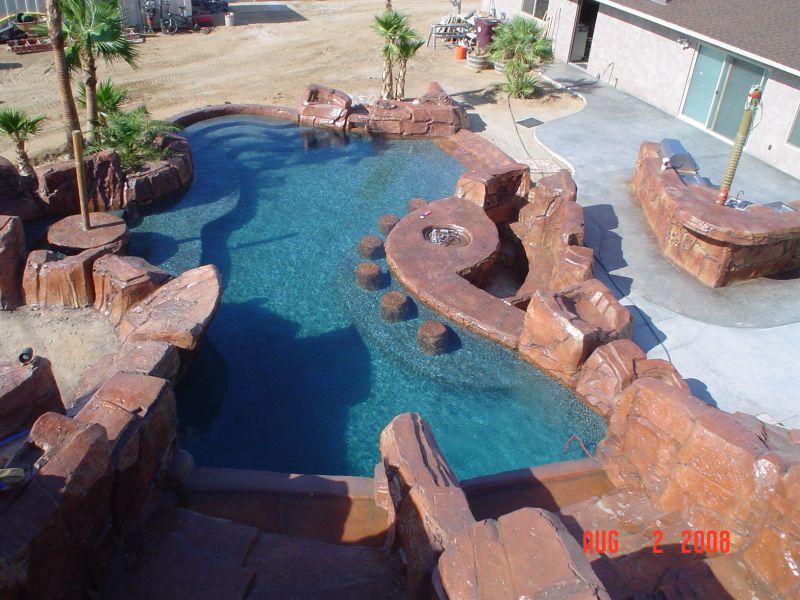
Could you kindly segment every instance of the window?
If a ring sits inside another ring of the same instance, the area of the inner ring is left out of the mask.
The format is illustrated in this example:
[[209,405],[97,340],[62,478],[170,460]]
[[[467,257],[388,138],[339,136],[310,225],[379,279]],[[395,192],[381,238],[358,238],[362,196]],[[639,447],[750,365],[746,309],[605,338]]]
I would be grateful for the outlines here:
[[795,119],[794,123],[789,135],[788,143],[796,147],[800,148],[800,108],[799,106]]
[[549,0],[523,0],[522,11],[532,15],[536,18],[540,19],[544,19],[549,5]]

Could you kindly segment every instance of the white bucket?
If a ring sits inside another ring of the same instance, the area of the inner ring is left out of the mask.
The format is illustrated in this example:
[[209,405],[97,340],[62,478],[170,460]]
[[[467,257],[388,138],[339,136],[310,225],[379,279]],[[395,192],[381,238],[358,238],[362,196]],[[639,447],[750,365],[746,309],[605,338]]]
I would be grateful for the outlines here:
[[235,25],[235,17],[234,13],[226,13],[224,17],[225,21],[225,26],[230,27]]

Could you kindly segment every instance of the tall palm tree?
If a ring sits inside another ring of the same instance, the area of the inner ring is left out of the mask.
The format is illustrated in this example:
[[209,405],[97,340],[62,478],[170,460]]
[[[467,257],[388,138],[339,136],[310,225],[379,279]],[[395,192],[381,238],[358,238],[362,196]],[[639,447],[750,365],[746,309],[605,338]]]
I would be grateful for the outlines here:
[[61,10],[59,0],[47,0],[47,34],[53,51],[54,61],[54,68],[61,105],[62,120],[65,128],[67,152],[72,157],[71,130],[80,130],[80,124],[70,83],[69,71],[65,55],[64,35]]
[[139,50],[124,36],[125,22],[124,12],[118,0],[60,0],[62,6],[67,43],[66,56],[68,64],[74,69],[82,69],[85,89],[87,126],[87,142],[93,141],[98,118],[96,61],[100,56],[108,63],[120,60],[135,68]]
[[[117,86],[110,78],[98,83],[96,90],[96,100],[98,113],[97,120],[97,126],[101,127],[106,124],[108,117],[113,114],[121,111],[121,107],[128,99],[128,91],[125,87]],[[86,91],[86,87],[84,83],[80,83],[78,90],[77,102],[81,107],[86,108],[87,104]]]
[[40,131],[41,127],[41,123],[46,117],[46,115],[39,115],[35,117],[31,117],[23,111],[15,108],[5,108],[0,110],[0,131],[10,138],[15,144],[18,157],[19,171],[22,176],[30,176],[34,175],[34,171],[25,148],[25,144],[29,136],[34,135]]
[[415,32],[411,32],[416,36],[412,38],[403,37],[398,40],[397,45],[397,59],[399,63],[399,70],[396,85],[396,89],[395,98],[402,100],[405,96],[405,86],[407,71],[407,65],[410,59],[414,56],[424,43],[422,39],[417,38]]
[[381,49],[381,54],[383,58],[382,99],[393,99],[395,91],[393,72],[393,64],[398,55],[398,41],[402,39],[409,39],[416,38],[416,34],[409,27],[407,18],[394,10],[384,12],[383,15],[375,15],[371,27],[377,33],[384,38],[384,44]]

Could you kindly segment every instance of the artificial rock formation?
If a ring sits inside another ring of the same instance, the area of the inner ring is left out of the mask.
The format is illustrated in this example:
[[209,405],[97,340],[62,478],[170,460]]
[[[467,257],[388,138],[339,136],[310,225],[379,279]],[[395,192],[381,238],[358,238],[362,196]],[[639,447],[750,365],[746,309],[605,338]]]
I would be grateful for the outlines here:
[[630,337],[632,323],[629,311],[618,302],[610,291],[599,280],[592,279],[558,293],[538,290],[532,296],[526,312],[524,329],[520,338],[519,350],[524,358],[565,384],[572,386],[580,368],[592,352],[598,347],[613,340]]
[[81,377],[74,394],[74,400],[71,407],[73,411],[80,409],[100,387],[104,383],[120,372],[148,375],[167,380],[174,384],[176,382],[180,367],[180,359],[177,349],[166,342],[158,341],[127,341],[121,345],[117,352],[103,355],[95,364],[87,369]]
[[69,256],[59,260],[55,253],[43,250],[34,250],[28,257],[23,276],[23,292],[26,305],[59,306],[77,308],[91,306],[95,300],[92,270],[95,261],[112,250],[109,246],[100,248],[87,250],[75,256]]
[[406,319],[410,311],[411,303],[409,297],[402,293],[397,291],[389,291],[381,298],[380,307],[380,312],[383,320],[393,323],[402,321]]
[[83,229],[82,215],[72,215],[59,220],[48,228],[47,241],[51,248],[67,255],[75,255],[87,250],[106,248],[113,252],[121,252],[127,244],[129,237],[128,227],[123,218],[105,212],[93,212],[88,215],[89,229]]
[[41,208],[33,197],[32,188],[36,183],[28,178],[20,176],[17,167],[5,158],[0,155],[0,215],[10,215],[17,216],[25,220],[41,216],[42,212]]
[[[119,156],[112,149],[85,156],[84,167],[89,210],[95,212],[106,212],[123,208],[124,188],[125,175],[121,165]],[[39,196],[43,202],[44,214],[48,216],[63,216],[75,214],[80,212],[78,197],[77,181],[74,160],[57,162],[37,169],[37,176],[39,183]]]
[[304,126],[326,127],[345,130],[352,105],[352,99],[345,93],[329,87],[311,83],[307,88],[299,109],[299,125]]
[[177,422],[174,393],[166,380],[135,373],[118,373],[104,383],[85,406],[74,417],[76,423],[98,423],[106,430],[111,451],[114,482],[111,504],[114,522],[120,533],[126,533],[139,518],[147,514],[152,502],[158,495],[159,486],[171,459],[177,434]]
[[383,240],[377,236],[369,235],[361,238],[358,245],[358,255],[365,259],[378,259],[384,257],[383,244]]
[[160,143],[162,150],[166,151],[168,157],[162,160],[146,164],[143,169],[134,174],[130,174],[126,177],[124,189],[124,202],[126,206],[145,205],[161,199],[176,195],[187,189],[193,178],[193,162],[191,148],[187,140],[177,135],[165,135]]
[[384,214],[379,217],[378,222],[378,228],[380,232],[384,235],[388,235],[395,225],[400,221],[400,217],[396,215],[392,214]]
[[408,201],[408,212],[411,213],[417,211],[418,209],[426,207],[429,203],[423,198],[414,198]]
[[356,267],[355,272],[358,285],[365,290],[374,291],[381,289],[385,286],[383,274],[380,267],[377,263],[367,262],[361,262]]
[[131,306],[144,299],[171,278],[169,274],[138,257],[107,254],[95,261],[92,271],[95,294],[94,307],[112,323],[116,326]]
[[711,186],[693,182],[685,183],[673,168],[662,169],[657,143],[646,142],[641,145],[632,184],[635,198],[640,204],[662,250],[667,257],[709,287],[720,287],[732,282],[760,277],[800,268],[800,210],[778,212],[756,203],[743,211],[716,204],[718,190]]
[[438,321],[432,320],[426,320],[420,326],[417,332],[417,341],[420,348],[424,353],[431,355],[438,355],[448,352],[451,342],[451,333],[449,328],[444,324]]
[[456,184],[455,196],[469,201],[481,207],[494,222],[498,224],[514,220],[519,210],[525,203],[530,187],[530,168],[526,165],[518,163],[510,163],[491,169],[479,170],[466,172],[459,179]]
[[50,363],[46,358],[37,356],[27,364],[16,362],[0,362],[0,440],[32,426],[38,417],[46,412],[64,412],[61,396],[54,377]]
[[20,217],[0,215],[0,310],[7,310],[15,308],[20,305],[22,300],[21,291],[22,274],[25,263],[26,251],[24,230]]
[[97,424],[81,423],[49,411],[41,416],[33,426],[27,441],[28,451],[22,455],[28,466],[34,466],[31,482],[15,494],[6,492],[0,498],[0,527],[3,533],[0,549],[0,596],[7,598],[84,598],[91,581],[102,575],[102,569],[112,548],[110,504],[112,481],[110,476],[111,454],[104,428]]
[[173,345],[184,352],[193,353],[208,324],[216,311],[220,301],[222,291],[219,273],[214,265],[206,265],[185,272],[167,283],[140,302],[129,309],[119,324],[119,335],[123,341],[162,341]]
[[584,246],[584,225],[583,210],[576,202],[577,188],[568,171],[563,170],[556,174],[541,178],[528,202],[520,211],[518,221],[511,224],[511,231],[521,240],[530,267],[526,278],[518,293],[519,297],[540,289],[560,291],[592,278],[593,250]]
[[462,600],[516,600],[521,598],[578,599],[606,600],[610,598],[578,545],[556,515],[544,510],[535,508],[524,508],[505,515],[496,520],[491,519],[474,523],[469,530],[456,536],[452,545],[442,554],[437,567],[437,575],[447,598]]

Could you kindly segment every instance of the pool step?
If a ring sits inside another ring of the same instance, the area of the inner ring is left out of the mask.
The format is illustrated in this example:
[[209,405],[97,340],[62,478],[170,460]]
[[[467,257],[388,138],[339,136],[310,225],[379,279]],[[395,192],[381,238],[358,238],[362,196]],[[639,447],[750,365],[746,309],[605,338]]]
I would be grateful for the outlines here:
[[388,556],[382,549],[353,546],[344,546],[274,534],[262,534],[255,528],[181,509],[169,508],[156,513],[142,531],[128,540],[110,572],[105,597],[113,600],[166,599],[181,598],[227,600],[268,598],[272,599],[351,598],[404,598],[401,568],[395,557]]

